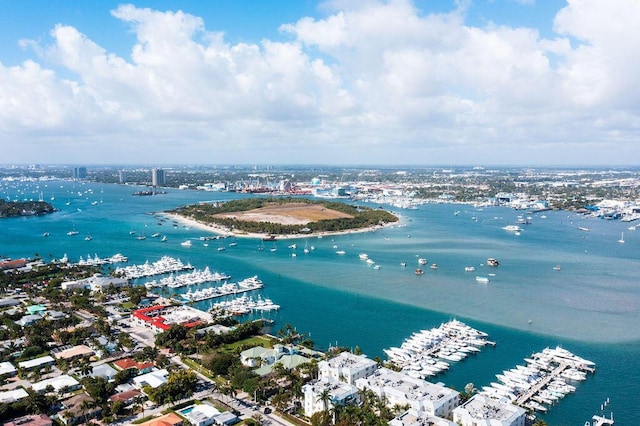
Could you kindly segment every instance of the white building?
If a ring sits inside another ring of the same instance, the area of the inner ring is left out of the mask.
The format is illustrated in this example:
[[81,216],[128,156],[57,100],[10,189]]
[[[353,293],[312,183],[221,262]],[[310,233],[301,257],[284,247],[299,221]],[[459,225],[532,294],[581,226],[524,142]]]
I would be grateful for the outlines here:
[[55,364],[55,359],[50,356],[45,356],[37,358],[31,360],[19,362],[17,367],[27,371],[36,368],[40,368],[48,366],[51,366]]
[[7,376],[5,377],[13,376],[17,374],[17,370],[13,364],[11,364],[11,362],[6,361],[0,363],[0,377]]
[[25,389],[21,388],[17,388],[12,390],[0,392],[0,403],[5,403],[9,404],[14,402],[19,401],[29,396]]
[[453,412],[453,421],[462,426],[524,426],[526,410],[509,402],[495,399],[478,394],[474,396],[464,404],[456,408]]
[[36,393],[45,392],[48,386],[51,386],[56,393],[60,393],[61,390],[65,389],[69,392],[79,389],[81,386],[79,382],[74,378],[70,376],[65,374],[60,376],[43,380],[32,385],[32,388]]
[[325,411],[325,402],[319,397],[326,389],[330,396],[326,409],[331,410],[333,406],[355,403],[359,400],[358,389],[353,385],[335,380],[326,381],[324,380],[314,380],[304,385],[302,389],[304,396],[304,405],[305,415],[309,417],[315,413]]
[[163,384],[167,382],[167,379],[169,374],[166,369],[161,369],[137,376],[133,378],[134,385],[140,389],[141,389],[145,386],[148,386],[152,388],[156,388]]
[[212,425],[216,423],[216,418],[221,414],[219,410],[212,406],[205,404],[199,404],[191,406],[190,411],[184,415],[187,419],[191,425],[198,426],[208,426]]
[[411,409],[398,416],[389,422],[389,426],[422,426],[426,425],[437,426],[456,426],[455,422],[435,416],[417,410]]
[[435,384],[384,368],[380,368],[370,376],[356,380],[356,386],[360,389],[366,388],[374,392],[378,397],[386,400],[388,406],[408,404],[413,409],[434,416],[450,419],[453,409],[459,405],[459,392],[441,385]]
[[340,381],[350,384],[355,384],[356,380],[362,378],[366,377],[374,373],[378,367],[376,362],[363,355],[355,355],[349,352],[343,352],[329,360],[325,360],[318,363],[319,376],[321,380],[329,381],[333,380]]

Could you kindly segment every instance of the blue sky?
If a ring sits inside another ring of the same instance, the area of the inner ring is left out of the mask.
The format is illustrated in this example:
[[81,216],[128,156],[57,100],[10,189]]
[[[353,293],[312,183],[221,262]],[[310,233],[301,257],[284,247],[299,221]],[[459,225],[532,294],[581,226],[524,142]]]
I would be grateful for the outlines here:
[[636,165],[640,154],[640,84],[640,4],[635,0],[556,0],[430,1],[426,0],[238,1],[143,1],[134,3],[36,0],[25,2],[2,2],[0,15],[0,141],[22,149],[5,151],[1,163],[208,163],[287,164],[296,163],[438,165]]

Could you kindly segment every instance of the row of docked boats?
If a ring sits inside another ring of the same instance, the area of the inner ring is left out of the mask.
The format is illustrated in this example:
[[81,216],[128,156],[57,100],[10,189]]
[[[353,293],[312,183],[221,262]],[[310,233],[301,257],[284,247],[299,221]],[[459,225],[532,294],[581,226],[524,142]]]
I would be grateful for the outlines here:
[[533,411],[542,412],[547,412],[549,407],[570,393],[575,392],[576,388],[573,383],[585,380],[588,373],[595,371],[595,364],[560,347],[548,348],[525,359],[526,365],[519,365],[495,375],[498,381],[482,387],[481,394],[497,399],[506,399]]
[[191,272],[182,274],[172,274],[159,280],[154,280],[144,284],[147,289],[151,289],[157,287],[179,288],[192,285],[197,285],[212,282],[219,282],[227,280],[231,278],[231,276],[224,273],[212,272],[208,266],[203,270],[195,270]]
[[438,327],[413,333],[410,337],[405,340],[400,347],[393,347],[383,350],[388,357],[390,363],[399,368],[409,376],[422,379],[438,374],[448,369],[451,362],[458,362],[470,355],[480,352],[481,348],[487,345],[494,345],[496,344],[487,340],[487,334],[471,327],[457,320],[453,320],[442,324]]
[[[86,259],[81,256],[80,255],[79,260],[75,265],[82,266],[99,266],[109,264],[119,263],[123,263],[128,261],[127,257],[119,253],[118,253],[110,257],[102,258],[95,254],[93,256],[87,255]],[[66,252],[63,257],[58,262],[64,263],[68,263],[69,260]]]
[[147,261],[141,265],[131,265],[129,266],[116,268],[114,272],[117,276],[121,276],[128,279],[135,279],[175,272],[194,269],[190,263],[184,263],[179,259],[168,256],[164,256],[156,262],[150,263]]
[[259,296],[255,299],[244,294],[242,296],[213,304],[211,310],[214,311],[221,311],[225,314],[236,315],[244,315],[255,311],[266,312],[280,309],[280,305],[276,304],[270,299]]
[[201,290],[189,291],[181,296],[185,300],[189,302],[197,302],[225,296],[237,294],[259,289],[264,287],[263,283],[257,276],[253,276],[240,281],[236,283],[226,283],[217,287],[209,287]]

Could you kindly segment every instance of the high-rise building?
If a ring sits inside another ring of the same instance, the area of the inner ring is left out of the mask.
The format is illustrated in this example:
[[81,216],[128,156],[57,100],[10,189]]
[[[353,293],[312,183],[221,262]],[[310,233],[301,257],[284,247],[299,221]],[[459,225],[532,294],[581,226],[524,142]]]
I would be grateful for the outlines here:
[[161,186],[165,185],[166,181],[165,180],[165,173],[163,169],[158,169],[154,168],[153,170],[152,168],[152,185],[155,186]]
[[73,178],[76,179],[83,179],[87,177],[87,171],[86,167],[75,167],[73,170]]
[[126,183],[127,181],[127,174],[126,170],[119,170],[119,183]]

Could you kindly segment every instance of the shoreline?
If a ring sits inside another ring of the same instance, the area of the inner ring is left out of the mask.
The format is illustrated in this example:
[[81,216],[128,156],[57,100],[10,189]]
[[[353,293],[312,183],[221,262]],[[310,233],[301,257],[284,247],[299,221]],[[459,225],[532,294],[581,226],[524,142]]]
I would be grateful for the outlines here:
[[354,233],[360,233],[373,232],[391,226],[401,224],[401,217],[398,217],[398,222],[390,222],[383,225],[376,225],[363,228],[345,230],[341,231],[328,232],[316,232],[304,234],[275,234],[253,233],[242,231],[232,231],[225,227],[212,223],[208,224],[186,217],[173,213],[163,212],[159,212],[155,214],[169,218],[169,219],[187,226],[227,237],[232,237],[254,239],[265,239],[272,235],[274,236],[273,240],[283,240],[324,237],[327,236],[346,235]]

